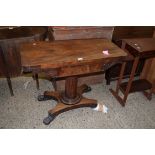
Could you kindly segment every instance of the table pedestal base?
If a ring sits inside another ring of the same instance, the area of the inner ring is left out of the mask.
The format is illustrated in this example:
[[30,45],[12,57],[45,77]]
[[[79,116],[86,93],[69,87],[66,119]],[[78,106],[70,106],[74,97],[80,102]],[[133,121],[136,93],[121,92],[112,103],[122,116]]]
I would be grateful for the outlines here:
[[65,92],[51,91],[46,91],[45,90],[44,95],[38,96],[38,100],[41,101],[47,100],[50,99],[56,100],[58,102],[56,106],[52,109],[48,111],[48,115],[43,121],[44,124],[46,125],[50,124],[51,120],[52,122],[56,116],[64,112],[74,109],[78,108],[87,107],[95,108],[97,105],[97,100],[89,99],[86,98],[81,95],[86,92],[91,91],[91,88],[86,85],[83,85],[77,88],[77,94],[78,94],[75,98],[71,99],[69,99],[66,95],[65,97]]

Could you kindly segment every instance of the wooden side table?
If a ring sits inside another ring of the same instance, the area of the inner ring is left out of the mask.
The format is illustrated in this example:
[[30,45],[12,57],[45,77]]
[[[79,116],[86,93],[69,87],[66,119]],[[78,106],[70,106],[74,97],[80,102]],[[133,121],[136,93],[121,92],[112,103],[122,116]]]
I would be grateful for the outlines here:
[[[155,57],[155,38],[142,38],[138,39],[127,39],[123,40],[122,49],[126,50],[133,56],[134,62],[132,68],[131,74],[128,82],[126,82],[122,83],[123,74],[125,69],[126,63],[125,61],[122,65],[119,79],[117,83],[116,90],[110,89],[111,92],[119,102],[122,106],[125,106],[126,101],[129,94],[137,91],[143,91],[144,95],[150,100],[151,100],[153,89],[152,84],[146,79],[141,78],[138,80],[133,81],[134,79],[134,75],[140,58],[146,58],[146,59]],[[124,97],[122,99],[119,95],[119,89],[124,95]],[[150,90],[150,92],[149,93],[144,90]]]
[[[52,77],[65,77],[65,90],[61,91],[45,91],[44,94],[38,97],[38,101],[43,101],[47,99],[53,99],[58,102],[55,108],[51,109],[48,113],[48,117],[45,118],[43,122],[47,125],[58,115],[66,111],[78,108],[85,107],[91,107],[93,108],[97,106],[97,100],[85,98],[82,94],[91,90],[88,86],[84,84],[78,87],[78,78],[84,74],[95,73],[99,72],[104,71],[113,65],[117,63],[121,63],[127,56],[125,52],[110,41],[106,39],[90,39],[86,40],[74,40],[64,41],[42,42],[38,42],[26,44],[23,44],[21,48],[21,55],[23,70],[28,69],[32,71],[38,73],[43,72],[47,75],[49,75]],[[103,54],[103,52],[108,50],[110,54]]]
[[[114,28],[112,40],[114,43],[120,47],[121,47],[123,38],[124,39],[139,38],[151,38],[153,35],[153,26],[118,26],[114,27]],[[107,70],[105,74],[105,78],[107,82],[108,86],[109,85],[111,81],[118,80],[120,71],[121,70],[121,66],[120,64],[116,64],[118,65],[114,66],[108,70]],[[126,65],[125,71],[123,76],[124,80],[125,78],[129,78],[131,71],[133,63],[133,61],[128,61]],[[143,69],[145,61],[145,59],[140,59],[138,66],[136,70],[135,76],[139,76]]]

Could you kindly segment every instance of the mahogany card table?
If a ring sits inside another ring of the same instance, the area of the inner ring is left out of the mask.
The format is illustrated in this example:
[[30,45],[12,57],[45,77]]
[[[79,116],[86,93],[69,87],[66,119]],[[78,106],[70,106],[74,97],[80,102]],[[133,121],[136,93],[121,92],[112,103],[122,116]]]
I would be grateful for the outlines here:
[[[131,39],[125,39],[123,40],[122,49],[126,50],[133,56],[134,62],[132,68],[132,69],[129,80],[128,82],[122,82],[123,75],[125,70],[126,62],[123,63],[122,66],[119,79],[116,88],[116,90],[110,89],[111,92],[116,98],[120,103],[123,106],[125,106],[126,101],[129,94],[130,93],[136,92],[138,91],[142,91],[145,96],[150,100],[151,100],[153,89],[152,85],[148,80],[144,79],[142,75],[141,75],[139,79],[134,81],[134,76],[139,62],[140,58],[145,58],[147,59],[155,57],[155,38],[135,38]],[[120,89],[124,96],[122,99],[119,95],[119,91]],[[148,91],[149,89],[149,93]]]
[[53,77],[65,77],[65,90],[61,92],[57,91],[45,91],[43,95],[38,96],[38,101],[43,101],[48,99],[52,99],[58,102],[56,106],[52,109],[48,111],[48,117],[45,118],[43,122],[47,125],[59,114],[66,111],[82,107],[88,107],[95,108],[97,105],[97,100],[93,99],[89,99],[83,96],[82,94],[87,92],[91,90],[91,88],[84,84],[78,87],[78,77],[85,74],[94,73],[104,71],[113,65],[122,62],[128,56],[125,52],[110,41],[106,39],[88,39],[84,40],[74,40],[64,41],[42,42],[36,42],[23,44],[20,49],[22,66],[24,71],[31,71],[37,73],[44,73]]

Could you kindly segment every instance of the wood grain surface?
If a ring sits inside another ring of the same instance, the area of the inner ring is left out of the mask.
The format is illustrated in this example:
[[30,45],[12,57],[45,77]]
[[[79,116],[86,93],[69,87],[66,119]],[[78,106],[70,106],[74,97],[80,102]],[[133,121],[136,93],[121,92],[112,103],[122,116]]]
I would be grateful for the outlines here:
[[150,54],[152,58],[154,54],[155,56],[155,38],[136,38],[134,39],[124,39],[124,41],[129,45],[125,47],[127,48],[126,49],[130,51],[131,53],[132,54],[136,56],[145,57],[149,56]]
[[[40,66],[41,68],[45,68],[50,67],[55,68],[62,67],[70,65],[79,65],[83,63],[88,63],[94,61],[101,60],[105,61],[105,59],[108,59],[120,57],[125,57],[127,54],[125,52],[110,41],[106,39],[92,39],[88,40],[74,40],[64,41],[44,42],[37,42],[24,44],[22,45],[20,50],[21,52],[21,56],[22,66],[28,67],[31,66]],[[109,55],[105,55],[102,53],[105,49],[109,51]],[[82,58],[83,59],[78,61],[78,58]]]

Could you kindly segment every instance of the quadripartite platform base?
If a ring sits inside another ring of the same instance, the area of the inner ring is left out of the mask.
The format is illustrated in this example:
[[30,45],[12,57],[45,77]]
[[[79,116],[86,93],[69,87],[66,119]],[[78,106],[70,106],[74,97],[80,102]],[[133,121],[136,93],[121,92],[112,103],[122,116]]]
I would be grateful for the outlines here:
[[52,99],[57,101],[58,102],[56,106],[52,109],[48,111],[48,115],[43,121],[44,124],[47,125],[51,123],[51,121],[53,121],[56,116],[64,112],[74,109],[78,108],[87,107],[95,108],[97,105],[97,100],[89,99],[86,98],[82,96],[82,94],[87,92],[91,91],[91,88],[84,84],[84,85],[81,86],[77,88],[77,96],[74,97],[76,98],[68,98],[65,94],[65,92],[51,91],[46,91],[45,90],[44,95],[39,95],[38,98],[39,101],[43,101]]

